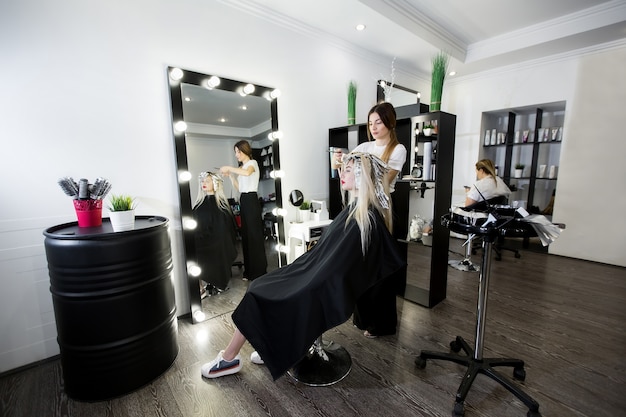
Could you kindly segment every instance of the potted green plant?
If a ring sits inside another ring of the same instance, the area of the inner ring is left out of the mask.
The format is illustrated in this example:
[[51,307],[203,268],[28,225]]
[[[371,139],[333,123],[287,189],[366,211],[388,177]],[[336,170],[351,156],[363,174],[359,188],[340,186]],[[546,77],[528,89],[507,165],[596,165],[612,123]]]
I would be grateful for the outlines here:
[[517,163],[515,166],[515,175],[514,173],[515,178],[521,178],[523,174],[523,171],[525,167],[525,165],[520,163]]
[[310,210],[311,206],[309,201],[306,200],[305,199],[299,207],[299,212],[300,222],[305,222],[310,220]]
[[424,125],[423,130],[423,134],[426,136],[431,136],[434,131],[434,127],[432,124],[428,123],[429,124]]
[[110,198],[110,203],[108,207],[111,224],[115,232],[121,231],[132,230],[134,229],[136,203],[134,198],[128,195],[119,194],[121,195],[112,194]]

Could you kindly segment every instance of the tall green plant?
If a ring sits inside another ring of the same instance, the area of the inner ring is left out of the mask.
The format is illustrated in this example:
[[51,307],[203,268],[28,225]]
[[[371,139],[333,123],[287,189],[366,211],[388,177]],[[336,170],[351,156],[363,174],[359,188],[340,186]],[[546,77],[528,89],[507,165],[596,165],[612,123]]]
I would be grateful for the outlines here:
[[430,111],[437,111],[441,109],[441,100],[444,82],[448,67],[449,59],[449,55],[442,51],[441,51],[432,58],[432,69],[431,92],[431,96]]
[[356,123],[356,105],[357,85],[355,81],[351,80],[348,86],[348,125],[352,125]]

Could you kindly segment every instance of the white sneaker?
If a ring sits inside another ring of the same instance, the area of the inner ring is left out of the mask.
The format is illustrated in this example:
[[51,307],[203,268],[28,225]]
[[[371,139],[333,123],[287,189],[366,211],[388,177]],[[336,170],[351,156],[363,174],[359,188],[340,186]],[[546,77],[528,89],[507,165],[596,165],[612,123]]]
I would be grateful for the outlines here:
[[250,359],[252,363],[260,365],[263,365],[264,363],[263,359],[260,356],[257,351],[254,351],[251,355]]
[[237,355],[230,361],[225,360],[222,356],[224,352],[223,350],[218,353],[216,358],[210,362],[204,364],[201,368],[201,372],[203,377],[208,378],[215,378],[227,375],[235,374],[241,370],[242,366],[241,358],[239,354]]

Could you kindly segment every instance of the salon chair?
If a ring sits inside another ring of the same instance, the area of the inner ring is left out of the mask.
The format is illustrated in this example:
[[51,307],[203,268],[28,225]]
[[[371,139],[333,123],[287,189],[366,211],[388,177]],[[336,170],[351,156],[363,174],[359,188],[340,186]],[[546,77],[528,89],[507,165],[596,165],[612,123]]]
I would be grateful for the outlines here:
[[[476,240],[474,235],[468,235],[468,240],[464,243],[465,249],[465,257],[461,260],[451,260],[447,263],[452,267],[463,272],[480,272],[480,267],[472,262],[471,257],[472,254],[476,254],[476,250],[481,247],[481,242]],[[507,196],[497,196],[490,199],[477,202],[463,208],[461,209],[467,212],[477,212],[481,213],[487,211],[488,207],[507,204]],[[500,250],[513,250],[508,248],[504,248],[498,249],[498,245],[492,245],[496,254],[496,259],[501,260],[501,254]],[[515,257],[520,258],[519,253],[517,253]]]
[[[488,207],[508,204],[508,200],[506,196],[498,196],[488,200],[475,203],[463,209],[469,211],[473,210],[478,211],[485,211]],[[520,252],[516,249],[504,246],[505,238],[504,236],[498,236],[496,241],[493,243],[492,248],[494,252],[496,261],[500,261],[502,258],[502,251],[508,251],[514,253],[515,258],[521,258]],[[476,254],[478,250],[482,247],[480,241],[473,241],[468,245],[471,249],[471,254]],[[467,257],[467,249],[466,247],[466,259]]]

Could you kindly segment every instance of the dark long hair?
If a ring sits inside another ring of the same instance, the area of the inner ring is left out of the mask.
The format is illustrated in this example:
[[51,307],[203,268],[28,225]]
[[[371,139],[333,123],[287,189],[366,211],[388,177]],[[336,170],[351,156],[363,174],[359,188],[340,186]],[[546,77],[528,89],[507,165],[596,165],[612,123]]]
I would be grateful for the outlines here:
[[251,159],[253,159],[252,149],[248,141],[244,140],[240,140],[233,146],[236,148],[241,152],[248,156]]
[[382,102],[372,107],[368,113],[367,135],[370,142],[372,138],[369,126],[369,118],[372,113],[377,113],[385,126],[390,132],[390,140],[380,158],[386,163],[388,162],[391,155],[396,146],[400,143],[397,138],[395,127],[396,127],[396,111],[392,104],[386,102]]

